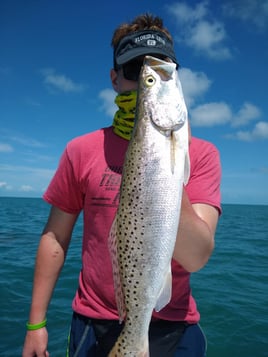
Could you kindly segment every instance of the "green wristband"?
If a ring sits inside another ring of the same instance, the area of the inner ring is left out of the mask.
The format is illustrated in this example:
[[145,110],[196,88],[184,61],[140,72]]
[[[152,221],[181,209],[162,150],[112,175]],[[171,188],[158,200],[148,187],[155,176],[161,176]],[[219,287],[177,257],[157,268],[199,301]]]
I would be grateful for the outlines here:
[[28,322],[26,324],[27,330],[37,330],[42,328],[46,326],[47,322],[47,319],[46,319],[41,322],[37,324],[32,324]]

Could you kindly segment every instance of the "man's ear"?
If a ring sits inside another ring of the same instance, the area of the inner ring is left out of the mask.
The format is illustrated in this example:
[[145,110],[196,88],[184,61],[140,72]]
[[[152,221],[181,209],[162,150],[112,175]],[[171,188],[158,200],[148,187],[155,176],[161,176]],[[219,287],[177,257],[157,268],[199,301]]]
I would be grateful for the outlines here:
[[118,92],[118,73],[112,68],[110,72],[110,76],[112,85],[114,90],[117,92]]

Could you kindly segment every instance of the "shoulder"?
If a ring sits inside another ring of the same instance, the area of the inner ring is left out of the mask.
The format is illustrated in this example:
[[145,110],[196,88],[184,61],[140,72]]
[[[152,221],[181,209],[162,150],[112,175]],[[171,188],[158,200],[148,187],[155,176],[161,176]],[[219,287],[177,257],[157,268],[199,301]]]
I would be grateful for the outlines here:
[[112,129],[111,127],[106,127],[108,128],[102,128],[92,132],[84,134],[80,136],[74,138],[67,143],[67,148],[75,148],[79,147],[79,148],[84,145],[87,145],[91,143],[101,142],[105,135],[109,135],[109,132],[113,130]]
[[112,136],[112,127],[106,127],[108,128],[103,128],[74,138],[67,143],[66,147],[66,151],[69,156],[78,155],[82,155],[85,153],[93,153],[100,150],[100,148],[103,148],[106,138]]
[[220,161],[220,157],[219,152],[216,146],[212,143],[208,141],[199,138],[193,137],[192,137],[190,145],[189,152],[191,164],[194,167],[199,164],[203,164],[206,162],[217,163]]
[[205,140],[192,137],[189,151],[190,155],[190,172],[191,172],[189,181],[186,187],[191,203],[204,203],[215,206],[220,210],[220,194],[221,172],[221,166],[219,152],[214,144]]
[[190,150],[190,154],[197,155],[195,154],[199,154],[203,152],[207,153],[210,152],[218,152],[218,150],[214,144],[210,142],[196,137],[192,137],[191,139]]

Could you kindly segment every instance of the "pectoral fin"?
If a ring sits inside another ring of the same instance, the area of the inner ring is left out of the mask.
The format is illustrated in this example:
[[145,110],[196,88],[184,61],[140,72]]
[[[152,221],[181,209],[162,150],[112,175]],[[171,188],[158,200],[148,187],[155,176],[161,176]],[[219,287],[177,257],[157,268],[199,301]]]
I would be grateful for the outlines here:
[[171,298],[172,290],[172,282],[171,265],[170,265],[165,278],[164,281],[164,282],[159,294],[155,308],[156,311],[158,312],[168,304]]
[[189,154],[188,150],[186,154],[185,154],[184,171],[184,184],[186,185],[188,182],[190,175],[190,161]]

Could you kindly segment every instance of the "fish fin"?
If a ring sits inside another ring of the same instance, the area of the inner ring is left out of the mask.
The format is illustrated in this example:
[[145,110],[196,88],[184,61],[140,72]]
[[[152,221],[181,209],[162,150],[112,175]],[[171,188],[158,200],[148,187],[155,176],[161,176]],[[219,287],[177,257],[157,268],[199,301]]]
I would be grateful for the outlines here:
[[176,158],[175,160],[176,156],[175,154],[176,146],[176,142],[175,138],[174,133],[175,132],[171,131],[170,149],[171,158],[170,156],[171,165],[171,171],[173,175],[174,173],[174,169],[176,162]]
[[109,249],[112,262],[113,278],[114,282],[115,296],[118,310],[119,318],[120,323],[124,320],[126,312],[124,298],[121,281],[119,264],[118,261],[117,236],[117,218],[115,217],[111,227],[108,242]]
[[158,312],[168,304],[171,298],[172,288],[172,282],[171,265],[169,265],[169,268],[166,275],[163,285],[161,289],[156,303],[155,310]]
[[190,175],[190,159],[188,150],[186,154],[185,154],[184,171],[184,184],[186,185],[188,182]]

